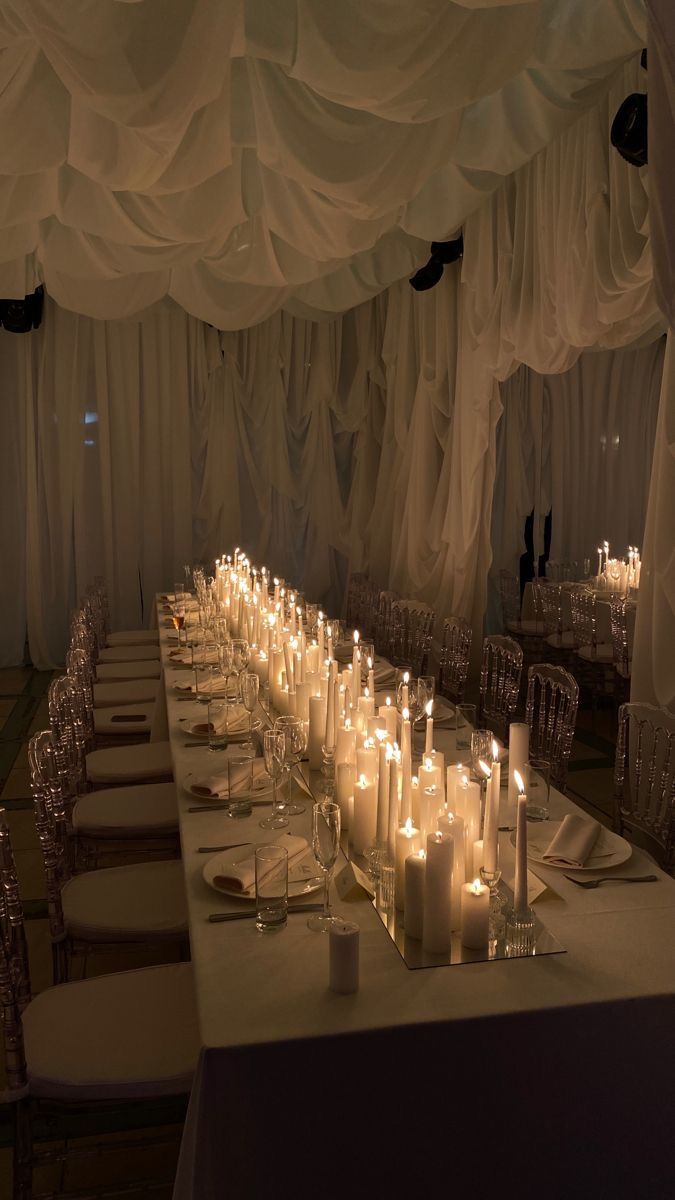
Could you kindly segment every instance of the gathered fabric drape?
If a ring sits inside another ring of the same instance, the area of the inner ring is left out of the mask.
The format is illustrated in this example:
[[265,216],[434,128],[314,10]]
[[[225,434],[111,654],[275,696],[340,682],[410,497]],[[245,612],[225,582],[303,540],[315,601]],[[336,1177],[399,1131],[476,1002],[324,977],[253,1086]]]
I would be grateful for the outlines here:
[[646,38],[644,0],[528,0],[516,4],[493,0],[429,0],[420,6],[401,0],[344,0],[336,6],[313,0],[0,0],[0,296],[25,296],[41,281],[61,307],[102,319],[128,317],[168,295],[190,313],[223,329],[241,329],[263,321],[280,308],[304,317],[333,316],[365,301],[408,274],[427,257],[429,240],[448,238],[503,182],[602,97],[626,61],[638,54]]

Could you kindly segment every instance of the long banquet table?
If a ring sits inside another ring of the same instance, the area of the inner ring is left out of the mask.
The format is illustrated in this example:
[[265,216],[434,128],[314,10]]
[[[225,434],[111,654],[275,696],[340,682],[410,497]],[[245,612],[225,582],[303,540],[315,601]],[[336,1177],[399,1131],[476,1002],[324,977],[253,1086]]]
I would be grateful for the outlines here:
[[[187,772],[209,769],[215,756],[206,748],[187,748],[183,721],[198,708],[177,698],[173,685],[186,677],[168,661],[168,631],[159,620],[189,915],[191,947],[202,1044],[185,1126],[174,1192],[175,1200],[214,1200],[229,1196],[280,1197],[314,1192],[322,1198],[370,1192],[404,1196],[470,1187],[472,1194],[575,1196],[666,1196],[671,1189],[675,1010],[675,884],[638,850],[616,874],[659,874],[657,884],[606,885],[595,891],[581,890],[553,868],[535,870],[549,888],[536,903],[538,914],[566,949],[564,954],[409,971],[366,897],[337,904],[336,909],[361,927],[361,985],[358,994],[343,997],[328,991],[328,938],[308,931],[305,915],[291,915],[282,933],[259,934],[253,920],[211,925],[208,913],[242,906],[214,892],[203,882],[201,845],[271,840],[258,826],[261,813],[233,822],[222,813],[187,811],[194,803],[180,785]],[[509,834],[501,834],[500,850],[505,879],[514,871]],[[552,792],[552,818],[576,810],[569,798]],[[291,818],[291,831],[310,836],[311,802],[303,816]],[[435,742],[452,762],[455,734],[439,731]]]

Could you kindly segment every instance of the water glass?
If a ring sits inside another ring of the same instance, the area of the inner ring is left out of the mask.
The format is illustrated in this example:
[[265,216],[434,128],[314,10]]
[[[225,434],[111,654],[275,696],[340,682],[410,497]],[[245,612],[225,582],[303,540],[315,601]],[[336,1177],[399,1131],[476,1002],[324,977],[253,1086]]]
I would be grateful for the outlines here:
[[236,755],[227,759],[228,775],[228,788],[229,806],[227,812],[228,817],[236,819],[251,815],[252,809],[253,758],[249,756]]
[[237,675],[237,695],[240,696],[240,677],[248,665],[250,654],[250,649],[248,641],[244,639],[232,639],[231,643],[232,651],[232,671]]
[[227,725],[227,701],[210,697],[208,703],[208,741],[209,749],[213,751],[223,751],[228,744]]
[[329,890],[332,873],[340,848],[341,812],[339,804],[329,801],[323,801],[313,805],[312,835],[312,845],[315,857],[324,874],[324,911],[310,918],[307,923],[309,929],[315,932],[328,932],[332,923],[341,919],[331,913]]
[[421,715],[426,715],[426,707],[429,702],[433,703],[435,696],[435,692],[436,680],[434,676],[420,676],[417,680],[418,701],[421,709]]
[[288,853],[285,847],[271,844],[256,847],[255,854],[256,918],[256,928],[262,932],[274,932],[284,927],[287,923],[288,903]]
[[263,753],[266,771],[272,780],[273,786],[273,813],[259,822],[261,828],[268,829],[275,829],[287,827],[290,823],[285,813],[286,803],[282,792],[280,797],[278,783],[285,769],[285,736],[283,732],[272,729],[266,729],[263,735]]
[[545,821],[549,819],[550,784],[551,765],[549,760],[535,757],[529,759],[526,765],[526,777],[525,782],[527,798],[527,819],[531,821]]
[[491,767],[492,763],[492,745],[494,738],[493,732],[488,729],[474,729],[470,738],[470,749],[472,766],[475,777],[483,784],[486,777],[480,766],[481,759]]
[[462,761],[470,755],[472,733],[475,729],[477,718],[477,707],[473,704],[457,704],[456,709],[456,745],[458,758]]
[[276,718],[274,729],[279,732],[283,732],[285,739],[285,762],[288,775],[288,800],[286,811],[289,815],[302,815],[305,811],[305,805],[292,801],[292,772],[294,767],[298,765],[307,748],[307,730],[302,718],[289,715]]

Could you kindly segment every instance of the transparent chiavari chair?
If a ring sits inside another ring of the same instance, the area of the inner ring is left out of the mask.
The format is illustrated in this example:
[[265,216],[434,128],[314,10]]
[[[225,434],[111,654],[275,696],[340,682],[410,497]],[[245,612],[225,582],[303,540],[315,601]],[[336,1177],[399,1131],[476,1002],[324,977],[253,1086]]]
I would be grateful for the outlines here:
[[399,593],[391,590],[384,590],[379,592],[375,637],[375,643],[377,652],[386,657],[391,659],[392,651],[392,606],[394,602],[400,599]]
[[479,723],[490,728],[497,727],[497,731],[505,737],[517,706],[523,662],[523,650],[513,638],[495,635],[484,639],[481,671],[480,688]]
[[521,605],[520,584],[516,575],[504,569],[500,569],[498,579],[503,629],[508,633],[522,633],[521,618]]
[[526,721],[530,730],[530,752],[532,756],[547,759],[550,763],[552,785],[562,792],[566,790],[568,764],[574,735],[578,707],[579,687],[573,676],[563,668],[546,664],[537,664],[529,667],[526,713]]
[[565,663],[576,645],[576,639],[573,631],[565,628],[565,624],[562,603],[563,590],[559,584],[549,584],[541,584],[540,593],[544,631],[544,641]]
[[620,706],[614,778],[616,830],[621,834],[638,835],[638,840],[654,853],[664,870],[675,875],[675,714],[648,704],[632,702]]
[[632,665],[628,639],[627,618],[627,598],[617,593],[611,593],[610,598],[610,611],[613,657],[616,690],[618,699],[626,699],[630,682]]
[[380,591],[379,586],[371,580],[366,580],[361,596],[358,627],[366,639],[375,641],[377,632],[378,607]]
[[348,584],[345,611],[345,618],[347,626],[351,628],[360,628],[362,598],[364,590],[368,582],[367,578],[364,573],[356,572],[351,574]]
[[413,676],[426,675],[435,615],[434,611],[425,607],[421,608],[415,607],[415,601],[397,601],[392,602],[391,611],[391,624],[392,628],[390,658],[394,666],[408,668]]
[[463,701],[468,672],[472,635],[471,625],[462,618],[452,616],[443,622],[443,639],[440,658],[439,681],[439,691],[458,705]]
[[[157,966],[58,985],[32,997],[24,921],[14,858],[5,811],[0,808],[0,1000],[7,1085],[4,1099],[13,1109],[13,1200],[30,1200],[33,1194],[33,1167],[103,1152],[106,1143],[91,1142],[91,1116],[99,1104],[108,1109],[113,1101],[130,1113],[130,1129],[135,1125],[134,1103],[160,1096],[181,1098],[174,1117],[180,1128],[199,1050],[199,1036],[191,964],[183,963]],[[33,1137],[34,1126],[46,1119],[54,1133],[47,1148],[36,1149]],[[84,1111],[85,1121],[80,1134],[88,1140],[82,1148],[73,1142],[73,1124]],[[123,1152],[138,1144],[135,1140],[107,1143],[108,1152]],[[149,1181],[127,1184],[123,1191],[147,1194]],[[94,1187],[86,1195],[97,1195],[102,1189]],[[174,1140],[163,1137],[150,1142]]]

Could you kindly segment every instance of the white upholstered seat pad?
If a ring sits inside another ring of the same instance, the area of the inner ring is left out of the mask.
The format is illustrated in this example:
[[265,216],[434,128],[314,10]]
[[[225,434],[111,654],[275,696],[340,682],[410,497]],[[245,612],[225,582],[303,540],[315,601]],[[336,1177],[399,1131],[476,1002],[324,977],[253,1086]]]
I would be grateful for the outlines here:
[[138,835],[145,831],[164,833],[176,830],[178,825],[178,816],[176,787],[173,781],[135,786],[110,788],[84,794],[78,799],[73,809],[71,820],[76,833],[103,836],[113,836]]
[[94,684],[93,692],[94,708],[104,708],[119,705],[133,704],[145,701],[154,701],[157,696],[159,684],[157,680],[147,679],[121,681],[120,682],[102,683]]
[[157,645],[159,641],[159,635],[157,629],[153,630],[131,630],[112,633],[107,635],[106,643],[108,647],[123,646],[146,645]]
[[99,659],[100,663],[115,662],[148,661],[160,658],[159,644],[144,645],[115,645],[104,648],[100,652]]
[[150,937],[174,937],[187,931],[187,910],[182,863],[179,859],[131,864],[87,872],[72,877],[64,886],[61,893],[66,927],[70,935],[104,941],[135,939],[146,934]]
[[146,702],[127,705],[93,709],[95,734],[103,734],[118,735],[122,737],[126,734],[150,733],[155,702]]
[[31,1093],[37,1096],[76,1100],[132,1099],[147,1096],[181,1094],[189,1090],[200,1047],[191,963],[168,965],[106,975],[49,988],[35,997],[22,1015]]
[[143,679],[159,680],[161,667],[159,660],[145,659],[139,662],[98,663],[96,669],[97,682],[104,682],[123,681]]
[[578,656],[586,661],[594,661],[607,664],[611,664],[613,660],[613,649],[612,644],[602,643],[595,646],[595,653],[590,645],[585,645],[578,648],[577,652]]
[[159,741],[128,746],[107,748],[90,752],[86,757],[86,770],[88,779],[93,783],[112,783],[119,784],[126,780],[130,782],[157,779],[172,775],[172,765],[169,741]]

